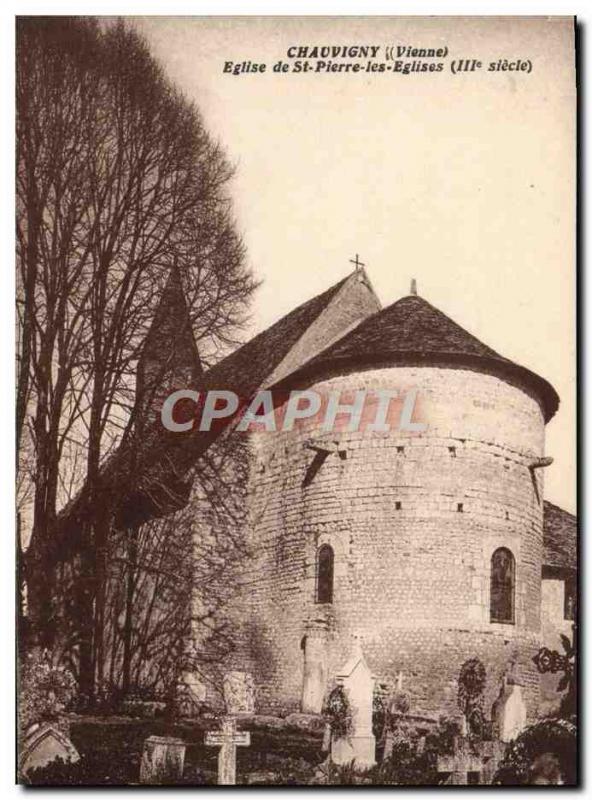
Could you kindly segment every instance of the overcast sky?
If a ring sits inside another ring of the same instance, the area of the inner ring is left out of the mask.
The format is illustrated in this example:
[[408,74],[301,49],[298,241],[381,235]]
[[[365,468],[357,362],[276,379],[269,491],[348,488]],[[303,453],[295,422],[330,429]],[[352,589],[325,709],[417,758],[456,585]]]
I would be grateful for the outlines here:
[[[575,94],[571,19],[302,18],[150,18],[135,19],[172,80],[199,106],[210,132],[220,140],[238,170],[232,186],[235,213],[254,271],[265,282],[255,298],[251,333],[255,333],[346,275],[353,266],[348,261],[358,253],[384,306],[408,293],[411,277],[417,278],[418,293],[495,350],[548,378],[561,396],[561,408],[547,430],[547,453],[556,460],[546,472],[546,498],[575,512]],[[270,70],[291,45],[356,45],[360,44],[450,48],[443,73],[412,75],[276,74]],[[457,58],[480,59],[485,65],[500,58],[531,60],[531,74],[506,72],[451,75],[449,61]],[[266,74],[224,75],[224,61],[268,63]]]

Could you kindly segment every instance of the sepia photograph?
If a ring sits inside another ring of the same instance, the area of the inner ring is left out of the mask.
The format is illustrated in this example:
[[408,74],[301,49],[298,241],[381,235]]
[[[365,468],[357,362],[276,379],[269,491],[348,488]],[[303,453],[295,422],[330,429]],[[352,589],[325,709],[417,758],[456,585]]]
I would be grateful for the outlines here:
[[577,121],[579,24],[573,16],[22,16],[14,22],[16,454],[16,784],[37,787],[488,787],[579,786],[577,371]]

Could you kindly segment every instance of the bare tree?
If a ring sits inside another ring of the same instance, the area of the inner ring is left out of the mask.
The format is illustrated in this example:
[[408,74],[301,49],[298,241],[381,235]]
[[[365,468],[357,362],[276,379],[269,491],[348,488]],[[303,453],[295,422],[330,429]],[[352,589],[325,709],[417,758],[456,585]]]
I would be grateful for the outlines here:
[[235,340],[255,284],[244,264],[244,250],[233,222],[226,188],[232,172],[220,147],[209,138],[198,111],[170,85],[139,34],[121,22],[100,27],[93,19],[23,18],[17,22],[17,232],[19,351],[17,438],[19,445],[30,435],[35,454],[32,478],[34,488],[32,533],[26,556],[29,609],[37,639],[49,643],[55,631],[52,574],[47,566],[59,504],[83,485],[94,513],[80,532],[78,614],[84,626],[80,642],[81,680],[87,693],[103,680],[107,559],[113,510],[102,486],[102,467],[114,449],[134,431],[135,374],[142,347],[173,264],[182,277],[194,331],[203,352],[211,356]]
[[[44,567],[46,548],[56,513],[60,451],[78,414],[76,404],[67,402],[68,391],[79,364],[79,351],[85,335],[84,301],[85,289],[84,271],[89,249],[83,247],[84,227],[84,202],[89,146],[82,133],[99,81],[91,66],[97,54],[98,29],[92,21],[76,23],[65,19],[54,22],[19,20],[17,42],[17,301],[19,328],[17,399],[17,452],[21,455],[28,434],[34,450],[32,477],[34,483],[33,528],[27,566],[29,611],[38,620],[37,633],[51,636],[48,570]],[[27,413],[30,421],[25,432]],[[64,42],[66,53],[60,52]]]
[[[203,669],[221,662],[234,646],[233,631],[225,615],[227,603],[234,594],[229,576],[246,555],[244,494],[248,464],[247,444],[243,438],[230,436],[220,439],[197,464],[192,498],[187,507],[174,514],[133,529],[111,530],[108,545],[106,596],[104,622],[103,687],[110,696],[127,696],[132,692],[171,697],[182,669]],[[190,639],[199,644],[194,650],[187,650]]]

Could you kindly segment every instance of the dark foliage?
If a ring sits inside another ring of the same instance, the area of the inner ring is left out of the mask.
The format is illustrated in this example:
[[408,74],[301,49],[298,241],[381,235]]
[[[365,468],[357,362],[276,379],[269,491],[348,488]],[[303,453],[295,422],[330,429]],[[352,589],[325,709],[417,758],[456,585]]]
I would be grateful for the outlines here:
[[514,741],[510,743],[494,777],[493,783],[497,785],[529,785],[533,783],[537,767],[542,769],[540,762],[541,756],[545,754],[555,757],[564,785],[577,785],[577,731],[573,720],[551,718],[543,720],[525,729]]
[[332,735],[339,738],[347,737],[351,730],[352,726],[351,708],[345,689],[341,686],[336,686],[329,694],[325,701],[323,710],[323,714],[331,727]]
[[458,685],[458,705],[466,719],[470,735],[474,737],[480,737],[484,731],[483,693],[486,685],[486,669],[480,660],[475,657],[464,662],[460,671]]
[[391,756],[372,771],[371,776],[373,785],[436,785],[438,781],[437,770],[437,764],[438,748],[435,741],[429,742],[423,748],[418,748],[417,742],[401,740],[394,743]]

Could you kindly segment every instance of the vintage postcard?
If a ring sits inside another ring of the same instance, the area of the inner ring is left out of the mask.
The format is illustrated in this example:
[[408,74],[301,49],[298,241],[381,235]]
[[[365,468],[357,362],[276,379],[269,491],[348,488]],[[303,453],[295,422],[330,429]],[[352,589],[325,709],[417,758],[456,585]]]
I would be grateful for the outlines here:
[[171,785],[359,786],[578,785],[576,414],[576,21],[571,17],[112,17],[24,16],[16,18],[16,122],[18,782],[38,786]]

